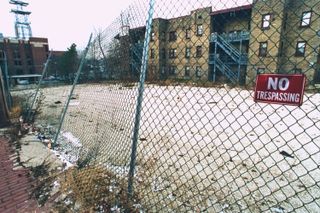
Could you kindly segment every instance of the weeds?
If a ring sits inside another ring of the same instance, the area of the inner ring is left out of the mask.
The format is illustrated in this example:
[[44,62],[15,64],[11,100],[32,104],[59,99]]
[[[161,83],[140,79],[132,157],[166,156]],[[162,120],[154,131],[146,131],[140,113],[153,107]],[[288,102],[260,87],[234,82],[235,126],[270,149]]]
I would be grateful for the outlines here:
[[[57,210],[62,210],[65,212],[71,211],[90,212],[111,212],[111,209],[120,209],[122,213],[125,210],[132,212],[139,212],[139,209],[135,208],[134,202],[128,202],[126,187],[127,187],[125,180],[121,179],[111,172],[100,166],[90,166],[82,169],[76,168],[70,169],[64,173],[64,177],[60,178],[61,183],[61,187],[60,191],[65,195],[63,199],[59,201],[56,205]],[[140,202],[137,194],[134,198],[135,203]]]

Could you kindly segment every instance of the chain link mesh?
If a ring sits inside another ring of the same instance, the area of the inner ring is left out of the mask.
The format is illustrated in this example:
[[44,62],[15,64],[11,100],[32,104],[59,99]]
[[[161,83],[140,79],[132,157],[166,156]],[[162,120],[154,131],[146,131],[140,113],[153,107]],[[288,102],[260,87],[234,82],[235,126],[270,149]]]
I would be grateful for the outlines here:
[[[320,55],[319,49],[320,37],[320,2],[315,0],[302,1],[278,0],[235,1],[231,0],[203,1],[162,0],[155,3],[149,43],[145,41],[149,5],[139,0],[131,5],[106,29],[95,32],[80,79],[73,94],[69,97],[70,86],[62,86],[41,90],[50,101],[41,104],[42,113],[36,120],[45,120],[52,125],[57,125],[49,119],[59,117],[67,98],[71,98],[61,130],[54,149],[68,162],[77,165],[77,174],[87,181],[74,180],[73,184],[87,189],[78,191],[82,198],[79,204],[82,208],[117,212],[129,207],[130,211],[155,212],[318,212],[320,208],[319,168],[320,160],[320,115],[319,111]],[[304,74],[307,78],[303,103],[301,107],[253,102],[253,96],[256,76],[264,73]],[[140,71],[144,63],[148,64],[140,118],[136,114]],[[130,201],[126,194],[130,166],[134,166],[133,188],[135,196]],[[136,157],[132,151],[134,128],[137,119],[141,119],[139,127]],[[98,186],[110,188],[97,194],[97,185],[90,180],[101,176],[110,181]],[[148,53],[148,61],[142,60],[143,53]],[[96,195],[96,201],[87,200]],[[109,194],[116,196],[110,199]]]

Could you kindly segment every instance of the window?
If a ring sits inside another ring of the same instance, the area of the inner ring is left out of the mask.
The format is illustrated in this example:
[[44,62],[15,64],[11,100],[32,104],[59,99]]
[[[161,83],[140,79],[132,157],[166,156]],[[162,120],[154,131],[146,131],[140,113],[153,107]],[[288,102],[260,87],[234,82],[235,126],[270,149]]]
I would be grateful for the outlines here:
[[48,45],[44,45],[45,51],[48,52],[49,52],[49,46]]
[[150,35],[150,41],[154,41],[155,39],[155,32],[152,31]]
[[17,76],[18,75],[23,75],[24,74],[23,71],[24,70],[18,69],[16,71]]
[[186,39],[190,39],[191,37],[191,30],[189,27],[187,30],[186,28],[185,35]]
[[305,55],[306,43],[305,41],[298,41],[296,47],[296,51],[295,56],[299,57],[303,57]]
[[300,26],[302,27],[306,27],[310,25],[311,21],[311,13],[312,15],[311,11],[306,11],[308,12],[303,12],[302,14]]
[[20,59],[21,55],[20,57],[20,52],[18,50],[14,50],[13,53],[14,60],[15,59]]
[[261,74],[265,73],[265,68],[260,67],[258,68],[257,69],[257,74]]
[[172,31],[170,32],[169,33],[169,41],[176,41],[177,40],[177,36],[176,31]]
[[166,34],[163,30],[161,33],[161,37],[160,35],[162,41],[166,41]]
[[166,68],[167,67],[163,66],[161,68],[161,74],[163,74],[163,76],[166,72]]
[[190,66],[185,66],[185,75],[186,77],[190,77]]
[[162,48],[161,51],[161,57],[162,59],[166,59],[166,52],[165,48]]
[[294,74],[302,74],[302,69],[300,68],[295,67],[294,70]]
[[170,49],[169,52],[169,58],[176,58],[176,49]]
[[265,57],[267,54],[267,42],[260,42],[259,49],[259,56],[261,57]]
[[0,59],[4,59],[5,58],[5,54],[3,50],[0,50]]
[[14,60],[14,65],[19,66],[23,65],[22,64],[21,60]]
[[187,47],[185,53],[185,58],[190,58],[191,52],[191,48],[189,47]]
[[177,73],[176,74],[177,71],[176,66],[170,66],[169,69],[169,75],[176,75]]
[[202,74],[202,70],[200,66],[196,66],[196,77],[200,78]]
[[201,57],[202,55],[202,46],[197,46],[196,49],[196,57]]
[[203,25],[197,25],[197,36],[202,36],[203,34]]
[[150,58],[153,59],[155,58],[155,50],[156,49],[152,48],[150,54]]
[[270,28],[271,18],[271,14],[264,14],[266,15],[262,15],[262,23],[261,28],[264,29],[268,29]]
[[27,59],[27,63],[30,67],[32,64],[32,59],[30,58]]

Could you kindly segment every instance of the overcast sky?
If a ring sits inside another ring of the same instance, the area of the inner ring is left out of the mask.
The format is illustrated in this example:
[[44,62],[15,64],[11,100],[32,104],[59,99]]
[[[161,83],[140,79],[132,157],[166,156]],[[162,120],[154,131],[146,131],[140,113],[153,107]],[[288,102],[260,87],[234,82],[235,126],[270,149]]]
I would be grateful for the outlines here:
[[[148,0],[114,0],[116,1],[107,0],[22,0],[30,4],[25,8],[33,13],[28,17],[31,24],[32,32],[34,37],[45,37],[49,39],[49,43],[50,49],[57,50],[66,50],[72,43],[76,43],[79,49],[84,48],[88,40],[90,33],[97,29],[106,29],[115,19],[119,17],[121,12],[127,9],[133,2],[141,8],[141,2],[148,2]],[[213,10],[221,9],[227,7],[232,7],[247,4],[252,0],[160,0],[156,0],[156,5],[155,9],[157,14],[165,18],[169,18],[169,16],[177,16],[189,14],[190,10],[201,7],[212,6]],[[8,0],[1,0],[0,7],[0,32],[7,37],[14,37],[14,14],[9,12],[15,6],[10,4]]]
[[[32,32],[34,37],[48,37],[50,49],[59,50],[66,50],[72,43],[76,43],[79,48],[83,48],[89,38],[90,33],[99,28],[105,28],[119,15],[121,11],[128,7],[132,0],[118,0],[114,1],[106,0],[92,0],[88,1],[82,0],[22,0],[30,4],[25,8],[33,13],[28,17],[31,24]],[[1,0],[0,7],[0,32],[4,34],[4,36],[11,37],[15,37],[14,28],[14,14],[10,13],[10,10],[15,7],[9,3],[9,0]]]

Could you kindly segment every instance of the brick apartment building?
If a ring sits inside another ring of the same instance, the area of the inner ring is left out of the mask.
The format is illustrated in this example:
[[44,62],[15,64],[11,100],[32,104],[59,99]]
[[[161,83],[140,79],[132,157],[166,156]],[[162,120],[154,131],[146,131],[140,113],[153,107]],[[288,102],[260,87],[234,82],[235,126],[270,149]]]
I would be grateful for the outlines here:
[[[307,76],[308,84],[320,83],[320,56],[319,52],[320,36],[320,19],[318,11],[320,11],[320,2],[316,0],[301,1],[289,0],[255,0],[252,4],[215,11],[212,11],[211,7],[191,11],[189,15],[168,19],[157,18],[153,20],[149,53],[148,79],[165,79],[169,78],[180,79],[189,79],[195,81],[226,81],[250,85],[254,84],[256,73],[303,73]],[[135,39],[131,42],[139,41],[141,50],[141,39]],[[132,47],[139,46],[136,42]],[[131,29],[132,36],[135,30]]]
[[299,73],[304,73],[307,77],[309,84],[320,83],[320,52],[319,48],[320,40],[320,19],[319,15],[320,7],[320,2],[316,0],[299,1],[291,0],[280,1],[276,0],[269,0],[267,1],[254,1],[251,18],[251,27],[249,55],[249,64],[247,72],[247,81],[250,82],[257,72]]
[[41,74],[48,56],[49,51],[48,38],[40,38],[32,37],[27,40],[13,38],[1,37],[0,40],[0,64],[4,70],[4,64],[6,63],[9,76],[18,75],[37,74]]
[[167,20],[163,19],[155,19],[153,22],[153,28],[151,34],[149,62],[149,67],[148,74],[155,76],[158,71],[161,79],[169,77],[189,79],[194,78],[204,80],[208,80],[208,74],[209,66],[208,62],[209,58],[210,23],[210,18],[211,8],[203,8],[192,11],[190,15]]

